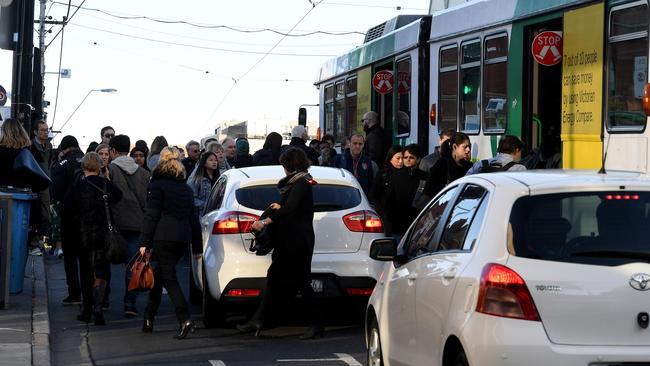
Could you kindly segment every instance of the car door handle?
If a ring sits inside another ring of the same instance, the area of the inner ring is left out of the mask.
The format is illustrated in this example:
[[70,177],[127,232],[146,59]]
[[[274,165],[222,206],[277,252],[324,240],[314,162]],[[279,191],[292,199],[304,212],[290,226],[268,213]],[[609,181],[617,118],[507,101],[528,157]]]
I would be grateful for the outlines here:
[[410,284],[414,283],[417,279],[417,275],[416,273],[412,273],[408,275],[407,278],[408,283]]
[[442,276],[443,276],[444,279],[448,279],[449,280],[455,278],[457,274],[457,268],[454,267],[444,272]]

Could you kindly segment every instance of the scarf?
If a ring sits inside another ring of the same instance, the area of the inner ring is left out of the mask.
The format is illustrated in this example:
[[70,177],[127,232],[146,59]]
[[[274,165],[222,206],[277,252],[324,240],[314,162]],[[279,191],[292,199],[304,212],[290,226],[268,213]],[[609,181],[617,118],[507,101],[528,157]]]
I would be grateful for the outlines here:
[[286,194],[292,187],[294,183],[301,179],[305,179],[308,180],[312,179],[311,175],[306,170],[304,171],[297,172],[287,176],[279,181],[278,186],[281,195]]

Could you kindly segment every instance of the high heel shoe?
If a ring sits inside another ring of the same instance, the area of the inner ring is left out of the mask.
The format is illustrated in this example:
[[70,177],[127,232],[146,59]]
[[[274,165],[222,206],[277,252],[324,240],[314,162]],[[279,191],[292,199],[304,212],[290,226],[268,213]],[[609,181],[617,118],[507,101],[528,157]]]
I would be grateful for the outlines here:
[[261,332],[262,327],[262,323],[260,322],[249,321],[249,322],[242,324],[238,324],[236,327],[240,332],[245,333],[255,332],[255,337],[259,337]]
[[323,338],[324,336],[324,327],[320,326],[313,326],[306,330],[303,334],[299,336],[299,339],[304,340],[317,338],[318,337]]
[[143,333],[152,333],[153,331],[153,319],[147,318],[145,318],[143,323],[142,330]]
[[191,320],[186,321],[180,325],[179,333],[178,334],[174,336],[174,338],[179,339],[184,339],[189,334],[187,333],[193,332],[195,327],[195,323]]

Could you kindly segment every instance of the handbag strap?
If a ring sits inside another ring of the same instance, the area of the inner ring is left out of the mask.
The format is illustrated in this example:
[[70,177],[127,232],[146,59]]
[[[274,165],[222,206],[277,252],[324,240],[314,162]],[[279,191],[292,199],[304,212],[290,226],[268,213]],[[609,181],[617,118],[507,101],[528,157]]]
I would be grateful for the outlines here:
[[93,183],[86,179],[86,183],[87,182],[96,189],[100,191],[102,193],[102,197],[104,202],[105,211],[107,220],[108,228],[109,232],[114,230],[114,228],[112,224],[110,210],[107,193],[107,184],[108,183],[104,182],[104,189],[102,189]]

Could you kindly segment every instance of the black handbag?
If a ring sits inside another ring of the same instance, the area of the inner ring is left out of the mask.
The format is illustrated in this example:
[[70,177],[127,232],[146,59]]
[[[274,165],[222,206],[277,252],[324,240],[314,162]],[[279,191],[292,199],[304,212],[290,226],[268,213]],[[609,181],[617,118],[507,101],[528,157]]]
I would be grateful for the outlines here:
[[30,188],[34,192],[38,192],[48,188],[51,182],[51,180],[48,175],[44,172],[29,149],[26,148],[21,150],[19,154],[14,158],[13,169],[17,176],[25,177],[24,181],[29,183],[29,186],[24,188]]
[[414,208],[421,210],[430,202],[432,197],[424,193],[425,188],[426,184],[426,180],[420,180],[411,205]]
[[[273,223],[265,225],[260,231],[251,230],[251,232],[254,237],[251,241],[250,245],[249,250],[259,256],[264,256],[271,252],[274,248],[273,239],[274,224]],[[272,209],[268,208],[260,215],[260,221],[268,217]]]
[[115,228],[112,224],[110,209],[108,200],[106,182],[104,185],[104,189],[99,188],[94,184],[88,181],[90,185],[97,189],[102,193],[102,197],[104,201],[105,211],[107,219],[108,231],[105,237],[105,246],[106,256],[112,264],[121,264],[126,263],[127,257],[127,249],[128,245],[126,241],[120,233]]

